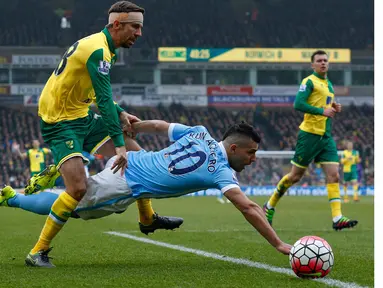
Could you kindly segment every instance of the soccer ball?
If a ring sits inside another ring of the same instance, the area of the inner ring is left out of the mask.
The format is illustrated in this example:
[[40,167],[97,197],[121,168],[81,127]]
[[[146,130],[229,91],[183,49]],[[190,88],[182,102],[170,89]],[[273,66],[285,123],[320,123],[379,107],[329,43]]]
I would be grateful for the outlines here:
[[290,264],[292,269],[297,276],[303,278],[321,278],[326,276],[331,270],[334,264],[334,257],[331,246],[327,242],[327,241],[319,237],[315,236],[305,236],[298,240],[293,246],[290,251],[289,256]]

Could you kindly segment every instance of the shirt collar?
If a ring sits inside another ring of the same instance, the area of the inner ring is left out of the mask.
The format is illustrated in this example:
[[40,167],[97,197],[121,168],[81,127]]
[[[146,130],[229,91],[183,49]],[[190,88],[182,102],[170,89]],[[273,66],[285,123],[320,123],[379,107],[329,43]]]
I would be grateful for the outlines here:
[[114,55],[116,50],[116,48],[115,47],[111,36],[110,33],[107,28],[104,28],[102,31],[102,33],[104,33],[107,39],[108,46],[110,50]]
[[222,141],[218,143],[219,147],[220,148],[223,155],[226,160],[228,161],[228,157],[224,146],[223,145]]
[[328,78],[326,77],[324,77],[315,72],[313,72],[313,76],[314,75],[319,78],[321,79],[325,79],[324,80]]

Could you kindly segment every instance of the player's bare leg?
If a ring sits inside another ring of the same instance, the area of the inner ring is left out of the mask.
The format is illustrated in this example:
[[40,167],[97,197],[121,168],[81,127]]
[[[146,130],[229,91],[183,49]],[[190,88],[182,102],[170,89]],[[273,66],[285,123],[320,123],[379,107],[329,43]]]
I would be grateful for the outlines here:
[[328,198],[330,203],[332,215],[333,223],[333,229],[337,230],[341,230],[345,228],[351,228],[357,225],[358,221],[354,220],[350,220],[350,219],[342,215],[341,208],[340,190],[339,179],[339,169],[338,164],[330,163],[332,164],[322,164],[322,168],[326,177],[326,183],[328,194]]
[[78,203],[86,193],[86,178],[85,171],[83,167],[83,159],[80,157],[74,157],[65,161],[60,168],[60,172],[64,180],[66,191],[61,194],[53,204],[37,243],[28,255],[25,261],[28,266],[47,267],[55,267],[50,262],[48,255],[50,251],[49,247],[51,242],[64,225],[71,215],[72,211],[77,207]]
[[306,168],[299,167],[294,165],[292,165],[292,167],[291,171],[280,180],[273,194],[268,201],[264,204],[263,209],[265,213],[267,219],[270,224],[271,225],[272,225],[272,221],[275,213],[275,208],[277,204],[281,198],[291,186],[300,181],[300,180],[303,176],[306,170]]

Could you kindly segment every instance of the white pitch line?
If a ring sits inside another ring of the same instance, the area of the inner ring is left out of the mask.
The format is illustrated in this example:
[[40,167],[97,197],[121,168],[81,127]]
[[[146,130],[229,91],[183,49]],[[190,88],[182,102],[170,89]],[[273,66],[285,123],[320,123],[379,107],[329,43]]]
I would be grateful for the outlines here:
[[[186,252],[205,257],[232,263],[253,267],[291,276],[295,275],[291,269],[283,268],[257,262],[252,261],[245,259],[239,258],[235,258],[227,256],[196,249],[186,247],[153,240],[124,233],[110,231],[104,233],[129,239],[145,243],[163,247],[184,252]],[[329,286],[343,288],[365,288],[368,286],[361,286],[355,283],[345,282],[329,278],[325,278],[321,279],[317,279],[311,280],[325,284]]]
[[[256,230],[252,229],[214,229],[200,230],[186,229],[182,229],[182,232],[189,233],[220,233],[241,232],[256,232]],[[315,232],[333,232],[333,230],[331,229],[319,229],[315,230],[309,229],[297,229],[299,228],[293,229],[284,229],[286,228],[278,229],[274,229],[278,232],[292,232],[311,233],[311,234]],[[141,233],[141,231],[139,230],[129,230],[125,232],[132,233]],[[360,231],[373,231],[373,229],[364,229]]]

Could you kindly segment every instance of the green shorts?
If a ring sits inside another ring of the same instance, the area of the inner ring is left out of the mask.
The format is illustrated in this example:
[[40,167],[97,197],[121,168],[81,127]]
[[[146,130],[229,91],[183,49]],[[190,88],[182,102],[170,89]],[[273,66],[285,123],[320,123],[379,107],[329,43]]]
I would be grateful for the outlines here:
[[301,130],[298,133],[298,138],[297,142],[294,156],[291,162],[294,165],[301,168],[307,168],[310,163],[314,160],[315,163],[326,164],[339,164],[339,158],[337,152],[336,144],[332,137],[327,137],[305,132]]
[[344,182],[358,181],[357,180],[358,178],[357,173],[356,171],[353,171],[349,172],[344,172]]
[[100,147],[110,139],[107,128],[102,117],[90,110],[86,117],[68,121],[63,121],[53,124],[49,124],[41,120],[41,130],[43,139],[49,146],[52,152],[55,164],[58,168],[67,160],[73,157],[82,157],[85,163],[89,161],[86,157],[82,155],[83,150],[91,154],[95,153]]

